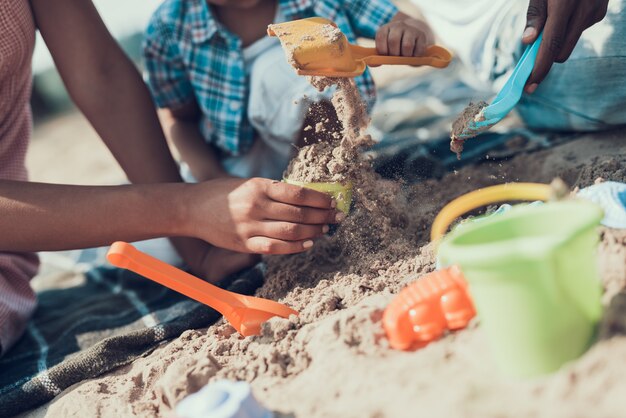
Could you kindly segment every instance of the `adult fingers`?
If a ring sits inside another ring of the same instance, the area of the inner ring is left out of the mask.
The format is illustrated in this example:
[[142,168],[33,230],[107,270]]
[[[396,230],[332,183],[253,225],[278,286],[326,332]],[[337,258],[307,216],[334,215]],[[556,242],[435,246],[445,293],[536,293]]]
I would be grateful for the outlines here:
[[539,34],[543,30],[547,17],[547,0],[531,0],[527,12],[527,20],[524,32],[522,38],[523,43],[528,44],[534,42]]
[[275,201],[292,205],[310,207],[325,209],[330,209],[335,207],[336,203],[328,194],[301,187],[281,182],[276,181],[270,183],[267,188],[266,192],[269,198]]
[[608,8],[609,0],[601,0],[597,5],[596,3],[595,12],[593,16],[593,24],[597,23],[603,20],[608,12]]
[[389,55],[388,45],[389,27],[385,26],[379,29],[376,34],[375,43],[376,41],[376,47],[378,54],[383,55]]
[[571,15],[566,38],[561,51],[556,60],[559,63],[565,62],[570,56],[578,42],[582,34],[586,29],[603,20],[606,15],[608,8],[608,0],[602,0],[591,2],[585,2],[577,7],[575,11]]
[[573,12],[571,9],[561,3],[557,3],[554,7],[548,10],[548,15],[543,32],[543,38],[537,56],[534,68],[527,82],[527,91],[532,92],[536,86],[546,77],[554,62],[559,55],[563,47],[570,18]]
[[345,216],[343,213],[332,210],[328,210],[296,206],[276,202],[272,202],[267,207],[265,219],[270,220],[296,223],[312,225],[317,225],[332,224],[340,222]]
[[569,58],[577,44],[581,36],[583,31],[573,26],[575,25],[569,25],[573,28],[569,32],[559,53],[555,60],[556,62],[561,63],[565,62]]
[[390,29],[389,34],[387,41],[388,45],[388,55],[393,56],[401,56],[402,41],[404,32],[404,30],[400,27],[395,26]]
[[286,241],[260,236],[256,236],[248,239],[246,243],[246,246],[249,251],[253,253],[269,255],[288,254],[300,253],[306,251],[312,247],[314,243],[312,240],[296,241]]
[[322,236],[329,231],[329,225],[309,225],[285,222],[267,221],[260,225],[260,230],[253,234],[284,241],[303,241],[318,238]]

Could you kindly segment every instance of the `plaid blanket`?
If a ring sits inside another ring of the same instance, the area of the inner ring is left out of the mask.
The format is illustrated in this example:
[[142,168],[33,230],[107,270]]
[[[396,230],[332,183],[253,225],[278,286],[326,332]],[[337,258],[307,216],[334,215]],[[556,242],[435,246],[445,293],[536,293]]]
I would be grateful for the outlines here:
[[[102,267],[88,271],[83,284],[65,289],[46,290],[38,294],[39,304],[25,334],[15,347],[0,359],[0,417],[8,417],[33,408],[51,400],[65,389],[83,380],[95,377],[130,362],[153,349],[161,342],[178,336],[187,329],[207,327],[221,317],[217,312],[129,271],[107,267]],[[223,283],[229,290],[251,295],[263,282],[263,266],[261,264]]]

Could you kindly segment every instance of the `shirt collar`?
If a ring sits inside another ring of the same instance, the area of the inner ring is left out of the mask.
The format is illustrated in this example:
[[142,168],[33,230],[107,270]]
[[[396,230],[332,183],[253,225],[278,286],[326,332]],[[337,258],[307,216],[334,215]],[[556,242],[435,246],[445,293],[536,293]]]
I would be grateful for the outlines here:
[[193,43],[202,43],[212,38],[218,31],[218,23],[214,18],[206,0],[191,0],[189,3],[190,5],[186,12],[185,19],[185,25],[190,28]]
[[283,15],[286,19],[288,21],[296,19],[301,19],[308,16],[307,11],[313,9],[314,4],[314,0],[279,0],[279,7]]

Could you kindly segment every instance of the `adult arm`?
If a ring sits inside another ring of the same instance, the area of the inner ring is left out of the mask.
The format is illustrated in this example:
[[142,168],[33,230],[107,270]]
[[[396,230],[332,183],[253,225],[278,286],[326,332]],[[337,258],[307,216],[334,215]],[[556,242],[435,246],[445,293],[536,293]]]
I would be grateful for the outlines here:
[[266,179],[219,179],[209,182],[194,184],[154,184],[115,186],[68,186],[0,180],[0,252],[23,252],[91,247],[109,244],[117,240],[133,241],[163,236],[181,236],[197,238],[217,246],[239,252],[270,254],[295,253],[305,251],[313,245],[312,240],[328,231],[327,224],[343,219],[334,209],[334,202],[325,194]]
[[107,245],[116,240],[134,241],[161,236],[177,236],[183,233],[182,209],[170,197],[179,194],[182,184],[170,184],[131,186],[74,186],[8,181],[0,181],[0,231],[0,252],[63,250]]
[[531,94],[547,75],[554,63],[563,63],[569,58],[584,30],[590,27],[604,18],[607,12],[608,0],[531,0],[527,13],[527,25],[522,37],[523,44],[532,44],[543,30],[543,39],[539,50],[533,71],[527,83],[526,91]]
[[[34,15],[40,31],[51,53],[60,74],[72,99],[97,131],[125,172],[129,180],[134,183],[178,182],[182,181],[166,142],[149,93],[138,71],[107,30],[92,2],[88,0],[31,0]],[[178,252],[196,274],[204,276],[203,266],[199,262],[210,249],[209,245],[198,240],[180,237],[171,240]]]
[[108,31],[90,0],[31,0],[34,15],[38,26],[70,95],[104,141],[133,183],[181,182],[177,167],[169,151],[149,93],[139,73],[132,62],[119,47]]

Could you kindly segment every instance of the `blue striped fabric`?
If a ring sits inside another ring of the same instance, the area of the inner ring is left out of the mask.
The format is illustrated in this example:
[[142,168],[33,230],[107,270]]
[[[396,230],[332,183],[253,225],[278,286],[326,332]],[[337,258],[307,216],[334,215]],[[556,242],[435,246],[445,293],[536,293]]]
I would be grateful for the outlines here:
[[[38,293],[38,308],[30,321],[26,332],[13,348],[0,357],[0,417],[10,417],[50,401],[65,389],[77,383],[100,375],[132,361],[165,340],[178,337],[184,330],[207,327],[222,317],[219,313],[184,296],[129,271],[102,266],[87,272],[83,283],[68,288],[52,288]],[[230,291],[251,295],[263,282],[265,266],[260,264],[223,282]]]

